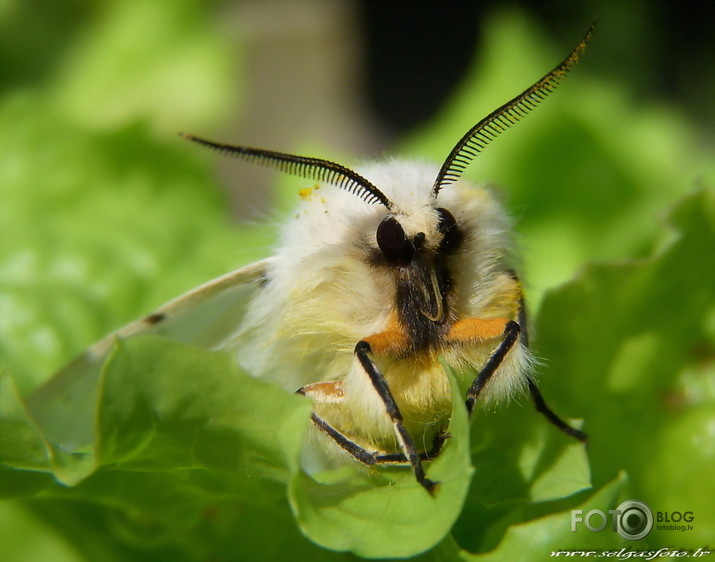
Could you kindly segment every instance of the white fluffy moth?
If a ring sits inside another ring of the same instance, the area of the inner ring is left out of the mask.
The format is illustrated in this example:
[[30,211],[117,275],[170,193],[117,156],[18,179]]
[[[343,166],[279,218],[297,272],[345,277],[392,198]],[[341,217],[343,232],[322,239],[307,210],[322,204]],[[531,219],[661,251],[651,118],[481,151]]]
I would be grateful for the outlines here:
[[[493,139],[520,120],[558,86],[582,54],[593,30],[592,25],[572,52],[551,72],[477,123],[456,144],[440,167],[408,160],[387,160],[364,165],[355,170],[331,161],[215,142],[185,133],[182,137],[226,154],[319,182],[303,191],[300,210],[286,224],[274,256],[225,275],[178,298],[95,345],[81,360],[95,365],[105,357],[113,338],[150,332],[216,349],[230,349],[241,366],[253,376],[276,381],[288,390],[313,399],[312,426],[324,443],[349,461],[371,465],[406,465],[423,488],[434,495],[438,483],[428,478],[428,463],[444,447],[452,403],[450,386],[440,358],[452,367],[466,389],[466,407],[470,414],[477,404],[503,400],[527,388],[536,406],[558,429],[582,441],[586,435],[563,422],[545,403],[532,375],[521,283],[511,264],[510,220],[487,189],[460,179],[465,169]],[[246,286],[252,288],[245,312],[221,323],[221,329],[211,324],[212,310],[231,311],[232,293],[244,295]]]

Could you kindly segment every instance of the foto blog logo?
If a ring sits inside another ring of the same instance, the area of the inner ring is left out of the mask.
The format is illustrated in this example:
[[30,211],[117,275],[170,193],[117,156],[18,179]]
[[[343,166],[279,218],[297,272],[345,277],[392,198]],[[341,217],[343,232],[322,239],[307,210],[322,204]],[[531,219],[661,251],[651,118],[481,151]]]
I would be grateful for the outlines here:
[[583,510],[571,510],[571,531],[575,532],[578,526],[582,524],[592,532],[601,532],[608,526],[610,517],[611,530],[618,533],[624,539],[634,541],[644,538],[651,532],[654,522],[653,512],[646,503],[638,500],[628,500],[621,503],[616,509],[608,511],[608,515],[602,511],[597,509],[590,510],[584,515]]

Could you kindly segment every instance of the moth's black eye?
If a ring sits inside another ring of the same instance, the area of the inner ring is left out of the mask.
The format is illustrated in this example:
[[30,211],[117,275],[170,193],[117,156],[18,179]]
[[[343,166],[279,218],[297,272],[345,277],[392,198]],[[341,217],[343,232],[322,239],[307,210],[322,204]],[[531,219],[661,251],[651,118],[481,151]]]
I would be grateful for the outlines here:
[[407,265],[413,257],[414,249],[411,243],[406,237],[404,230],[396,219],[392,217],[386,217],[377,228],[376,237],[379,248],[387,259],[397,265]]
[[458,226],[455,218],[450,212],[443,208],[438,208],[437,212],[439,216],[438,229],[443,235],[443,238],[440,244],[440,250],[447,252],[455,250],[459,247],[462,241],[462,231]]

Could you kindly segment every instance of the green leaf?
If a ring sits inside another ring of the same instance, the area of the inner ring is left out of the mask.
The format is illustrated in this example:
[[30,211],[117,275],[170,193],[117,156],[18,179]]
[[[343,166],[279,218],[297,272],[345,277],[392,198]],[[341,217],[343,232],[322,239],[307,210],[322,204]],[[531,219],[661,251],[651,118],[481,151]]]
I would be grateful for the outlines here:
[[[230,471],[245,478],[265,478],[286,482],[295,471],[310,408],[308,401],[242,373],[231,356],[224,353],[210,352],[154,336],[140,336],[117,341],[115,350],[102,370],[102,378],[94,383],[99,385],[91,415],[73,419],[73,425],[66,422],[73,412],[53,408],[52,400],[66,400],[62,387],[33,405],[53,413],[42,421],[62,443],[61,448],[47,439],[40,426],[34,424],[17,395],[8,377],[3,378],[2,410],[4,426],[12,440],[3,447],[3,462],[16,468],[51,471],[62,482],[75,485],[100,468],[155,471],[196,468]],[[91,441],[75,443],[79,434],[93,436]],[[71,433],[68,437],[61,436],[58,426]],[[256,483],[247,481],[246,486],[250,489]],[[89,426],[79,431],[77,424]],[[74,442],[74,450],[67,449]]]
[[[41,432],[28,414],[26,407],[13,381],[7,373],[1,373],[0,381],[0,497],[32,496],[50,485],[53,481],[45,472],[49,471],[51,452],[49,443],[44,439]],[[17,471],[18,467],[25,472]]]
[[580,509],[584,513],[597,509],[605,513],[619,504],[627,478],[623,474],[583,501],[572,505],[567,509],[532,519],[528,512],[538,513],[541,507],[537,504],[523,514],[523,518],[527,522],[511,524],[506,531],[498,547],[487,553],[472,555],[464,551],[459,554],[462,561],[484,561],[521,560],[528,562],[548,559],[554,551],[577,550],[614,549],[622,543],[620,536],[613,532],[592,533],[583,524],[572,533],[572,509]]
[[248,489],[256,485],[247,478],[269,478],[284,482],[295,471],[310,410],[309,401],[242,373],[232,356],[225,353],[209,352],[154,336],[143,336],[121,341],[105,367],[99,402],[97,454],[102,465],[116,464],[123,469],[159,470],[200,467],[246,475]]
[[[43,491],[44,502],[32,504],[39,513],[47,513],[70,498],[78,508],[68,508],[67,517],[83,521],[87,513],[95,513],[94,521],[85,521],[95,534],[122,537],[121,542],[145,551],[159,548],[182,552],[179,559],[195,550],[230,549],[231,534],[243,534],[242,524],[254,529],[258,521],[283,519],[293,526],[285,499],[285,485],[296,471],[310,410],[309,400],[243,374],[229,354],[206,351],[153,336],[140,336],[117,341],[116,348],[103,369],[96,398],[96,415],[82,421],[93,425],[97,441],[64,453],[86,469],[68,478],[71,468],[51,466],[41,449],[29,455],[47,441],[38,428],[31,426],[14,394],[3,393],[4,427],[14,419],[23,420],[28,431],[7,433],[18,446],[3,446],[5,464],[24,471],[11,473],[14,494]],[[55,477],[71,484],[70,488],[37,479],[37,470],[52,471]],[[295,529],[284,538],[311,550]],[[214,511],[213,522],[202,523],[206,510]],[[219,533],[227,544],[213,544]]]
[[[529,506],[542,505],[542,515],[557,511],[560,502],[591,488],[589,459],[585,445],[561,433],[538,414],[525,397],[524,404],[514,403],[494,411],[477,410],[472,431],[472,456],[475,472],[464,508],[452,531],[452,535],[460,547],[472,551],[490,550],[499,544],[508,525],[526,521]],[[553,408],[559,405],[550,395],[545,395]]]
[[[712,502],[703,500],[715,495],[715,483],[704,475],[715,460],[715,449],[709,446],[715,415],[715,374],[712,359],[715,355],[715,330],[711,327],[715,306],[715,268],[712,261],[715,244],[715,189],[697,191],[682,199],[669,215],[673,229],[650,258],[587,267],[575,280],[547,295],[539,319],[538,353],[550,359],[542,376],[545,393],[558,396],[571,412],[577,412],[585,419],[594,484],[601,485],[620,469],[626,469],[632,478],[634,495],[656,510],[696,510],[703,525],[700,531],[683,538],[693,545],[705,539],[704,530],[715,518]],[[650,537],[651,544],[667,545],[671,534],[655,530]],[[692,486],[673,485],[692,481]],[[675,496],[668,491],[678,489]]]

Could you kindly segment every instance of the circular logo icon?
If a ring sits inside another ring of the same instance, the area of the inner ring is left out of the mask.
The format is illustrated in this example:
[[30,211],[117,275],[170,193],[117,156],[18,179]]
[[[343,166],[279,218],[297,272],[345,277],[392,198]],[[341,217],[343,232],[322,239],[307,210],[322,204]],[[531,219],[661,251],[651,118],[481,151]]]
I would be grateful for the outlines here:
[[619,535],[624,539],[633,541],[642,539],[648,535],[652,529],[654,520],[652,511],[646,503],[638,500],[628,500],[623,502],[618,506],[617,511],[621,513],[617,514],[616,529]]

